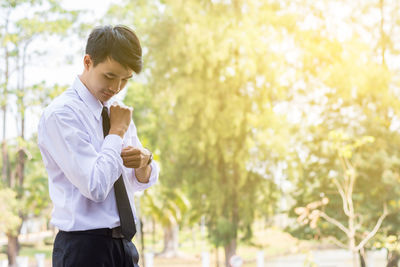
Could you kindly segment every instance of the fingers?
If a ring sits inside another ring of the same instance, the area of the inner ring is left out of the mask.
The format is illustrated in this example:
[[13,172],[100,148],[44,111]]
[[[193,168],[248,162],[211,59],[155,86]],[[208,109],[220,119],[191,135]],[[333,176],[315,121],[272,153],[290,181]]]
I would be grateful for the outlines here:
[[124,166],[130,168],[138,168],[143,167],[141,166],[145,164],[146,159],[146,155],[142,153],[141,149],[129,146],[124,148],[123,148],[121,152],[121,157],[123,161]]
[[141,150],[137,148],[129,147],[125,147],[127,148],[123,148],[121,152],[121,156],[124,157],[136,155],[140,155],[141,154]]
[[131,155],[125,156],[121,155],[122,159],[125,161],[133,161],[140,160],[144,159],[144,156],[139,154],[140,155]]
[[132,119],[132,108],[125,107],[118,104],[118,103],[114,102],[110,107],[110,130],[109,134],[116,134],[120,136],[123,138],[125,134],[128,129]]
[[129,109],[132,113],[134,109],[135,108],[128,106],[127,106],[122,103],[120,103],[116,101],[114,101],[111,106],[124,108]]
[[130,168],[139,168],[141,165],[141,161],[137,161],[125,162],[124,160],[123,164],[125,167]]
[[140,157],[136,157],[122,158],[123,160],[123,164],[125,167],[132,168],[138,168],[142,166],[143,165],[143,161],[142,157],[138,156]]
[[121,154],[123,152],[127,152],[132,149],[134,148],[131,146],[126,146],[128,147],[123,147],[122,150]]
[[123,161],[123,165],[126,167],[131,168],[138,168],[142,167],[145,163],[146,159],[146,156],[140,153],[139,154],[135,154],[123,155],[121,153],[121,157]]

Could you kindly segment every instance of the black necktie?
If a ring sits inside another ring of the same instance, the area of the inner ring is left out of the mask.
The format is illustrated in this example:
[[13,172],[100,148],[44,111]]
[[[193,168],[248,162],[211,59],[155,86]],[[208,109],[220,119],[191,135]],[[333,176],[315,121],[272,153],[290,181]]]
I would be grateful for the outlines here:
[[[131,241],[136,232],[136,228],[133,216],[132,211],[128,197],[124,183],[122,174],[114,184],[114,190],[116,199],[117,207],[119,214],[121,227],[121,231],[125,239]],[[108,115],[108,111],[107,107],[103,107],[102,113],[103,127],[103,133],[105,138],[108,134],[110,129],[110,120]]]

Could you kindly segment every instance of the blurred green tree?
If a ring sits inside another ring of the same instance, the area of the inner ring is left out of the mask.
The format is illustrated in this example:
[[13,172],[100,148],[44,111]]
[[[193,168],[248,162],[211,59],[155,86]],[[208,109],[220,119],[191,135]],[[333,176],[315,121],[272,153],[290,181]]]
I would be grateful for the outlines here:
[[252,224],[257,215],[267,217],[273,214],[279,193],[272,175],[267,168],[281,158],[277,151],[286,149],[282,143],[286,135],[284,123],[272,110],[273,103],[285,97],[287,85],[284,81],[285,63],[280,53],[273,50],[273,44],[279,45],[287,31],[294,27],[294,19],[289,15],[278,15],[279,5],[254,1],[233,1],[229,3],[202,1],[184,1],[148,2],[142,7],[139,2],[128,1],[120,18],[125,23],[135,24],[144,46],[145,69],[142,86],[148,94],[146,105],[140,107],[147,113],[139,113],[135,118],[138,122],[138,129],[148,130],[149,142],[157,148],[162,169],[161,183],[168,188],[180,188],[188,195],[193,209],[205,214],[210,238],[215,246],[225,248],[226,265],[231,256],[236,253],[237,241],[249,240],[252,234]]
[[[342,132],[348,138],[347,143],[357,142],[360,136],[371,136],[375,139],[373,143],[357,148],[350,158],[352,168],[356,171],[355,177],[357,181],[352,196],[356,213],[354,221],[360,234],[356,234],[354,243],[360,244],[373,229],[380,217],[385,213],[383,207],[387,205],[389,214],[377,233],[378,237],[388,236],[387,228],[398,231],[398,221],[392,220],[398,212],[397,200],[398,196],[398,176],[399,158],[398,145],[400,140],[397,127],[399,106],[395,73],[396,65],[387,65],[387,59],[398,52],[394,49],[389,51],[390,45],[381,43],[390,41],[382,30],[382,20],[373,26],[374,40],[386,40],[379,42],[365,42],[359,28],[368,27],[362,24],[374,9],[382,16],[383,0],[364,4],[345,2],[324,1],[318,6],[309,3],[300,7],[312,12],[305,12],[310,18],[314,13],[316,20],[311,28],[296,32],[295,36],[300,62],[298,72],[301,85],[295,94],[296,98],[302,99],[301,118],[295,127],[296,145],[294,151],[295,156],[289,162],[289,168],[294,168],[292,179],[295,189],[292,195],[295,200],[295,207],[305,207],[316,200],[327,197],[330,204],[324,209],[329,216],[335,218],[345,227],[351,226],[343,206],[341,197],[330,174],[335,173],[342,177],[346,176],[345,169],[341,165],[339,155],[329,148],[329,133]],[[292,232],[298,237],[309,238],[333,237],[346,243],[346,235],[334,225],[319,220],[316,230],[301,226]],[[360,34],[353,34],[346,38],[337,35],[332,28],[332,18],[324,16],[328,7],[333,8],[338,3],[357,11],[348,13],[353,17],[344,19],[340,22],[350,26],[349,30]],[[375,242],[367,242],[364,248],[372,248]],[[397,31],[399,26],[393,23],[390,27]],[[294,97],[291,103],[294,107],[298,102]]]
[[[45,38],[51,35],[66,36],[78,17],[79,11],[65,11],[57,1],[7,0],[0,3],[0,12],[3,18],[0,22],[2,50],[1,49],[4,64],[1,68],[1,109],[3,114],[2,127],[2,172],[1,187],[6,194],[10,190],[14,190],[19,209],[13,211],[20,218],[19,223],[14,223],[12,227],[7,226],[8,247],[7,252],[10,266],[15,266],[19,248],[18,236],[22,223],[29,213],[38,214],[40,210],[48,204],[47,189],[47,181],[38,151],[34,140],[27,140],[25,135],[26,131],[26,113],[37,103],[43,104],[42,100],[49,90],[44,88],[44,84],[27,85],[25,79],[25,69],[31,62],[31,56],[39,52],[30,46],[39,38]],[[16,117],[18,129],[18,137],[7,138],[6,131],[10,116],[8,106],[13,103],[12,99],[16,99]],[[55,86],[55,90],[61,87]],[[23,16],[19,15],[22,11]]]

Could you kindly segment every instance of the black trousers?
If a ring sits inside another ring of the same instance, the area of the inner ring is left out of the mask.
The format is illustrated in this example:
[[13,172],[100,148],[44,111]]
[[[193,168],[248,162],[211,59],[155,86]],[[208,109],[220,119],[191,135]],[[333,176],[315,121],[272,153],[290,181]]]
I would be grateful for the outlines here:
[[106,231],[111,229],[95,229],[97,230],[68,232],[59,231],[55,239],[52,260],[53,267],[139,267],[138,263],[139,255],[133,243],[121,238],[114,238]]

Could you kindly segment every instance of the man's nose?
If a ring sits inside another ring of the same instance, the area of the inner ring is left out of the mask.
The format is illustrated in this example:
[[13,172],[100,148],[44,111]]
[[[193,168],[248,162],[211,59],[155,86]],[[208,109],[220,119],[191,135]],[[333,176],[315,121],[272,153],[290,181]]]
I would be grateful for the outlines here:
[[121,81],[117,81],[113,82],[110,86],[109,89],[111,91],[115,94],[119,92],[120,91]]

